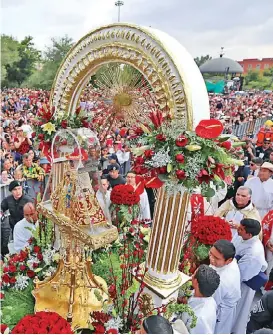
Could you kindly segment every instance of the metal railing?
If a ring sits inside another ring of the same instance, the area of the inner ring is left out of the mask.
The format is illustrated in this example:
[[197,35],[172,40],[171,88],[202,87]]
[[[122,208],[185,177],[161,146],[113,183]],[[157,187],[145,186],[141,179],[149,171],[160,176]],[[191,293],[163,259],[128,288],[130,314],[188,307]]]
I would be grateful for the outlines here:
[[255,120],[246,122],[239,125],[236,125],[232,127],[232,135],[233,135],[241,139],[244,137],[250,137],[254,138],[258,133],[260,129],[264,124],[266,121],[272,119],[269,117],[265,118],[259,118]]
[[[36,198],[38,193],[41,193],[42,196],[45,189],[45,186],[48,179],[47,175],[44,180],[44,181],[41,182],[35,179],[28,179],[23,182],[24,186],[23,185],[24,193],[24,194],[28,195],[35,203]],[[11,194],[9,191],[9,185],[7,184],[2,184],[0,185],[1,193],[1,201],[9,195]]]

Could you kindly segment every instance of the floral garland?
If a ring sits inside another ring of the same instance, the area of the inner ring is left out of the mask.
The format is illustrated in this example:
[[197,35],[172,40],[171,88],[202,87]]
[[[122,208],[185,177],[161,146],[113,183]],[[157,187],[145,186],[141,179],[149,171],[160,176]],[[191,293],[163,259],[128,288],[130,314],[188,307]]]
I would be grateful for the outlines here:
[[223,187],[224,180],[229,176],[231,176],[235,165],[242,165],[241,161],[232,158],[230,154],[232,143],[227,141],[228,137],[218,137],[222,134],[223,127],[220,121],[216,120],[204,120],[200,122],[195,131],[181,131],[177,126],[175,122],[168,117],[164,117],[161,111],[157,110],[150,113],[151,124],[142,126],[142,134],[138,137],[138,141],[134,140],[135,148],[132,150],[135,156],[134,165],[134,169],[137,174],[155,177],[157,176],[169,186],[169,189],[179,190],[178,184],[181,188],[186,188],[189,192],[193,192],[196,188],[200,187],[203,195],[207,197],[212,197],[215,193],[214,189],[209,186],[211,182],[217,187]]
[[139,214],[140,209],[139,207],[140,197],[135,191],[132,185],[117,185],[112,190],[110,198],[111,202],[110,211],[113,218],[113,222],[117,225],[118,228],[124,228],[131,225],[131,222],[137,218]]
[[74,334],[69,323],[62,317],[58,314],[54,312],[41,312],[37,312],[37,313],[33,315],[28,315],[21,319],[17,325],[12,330],[11,334]]

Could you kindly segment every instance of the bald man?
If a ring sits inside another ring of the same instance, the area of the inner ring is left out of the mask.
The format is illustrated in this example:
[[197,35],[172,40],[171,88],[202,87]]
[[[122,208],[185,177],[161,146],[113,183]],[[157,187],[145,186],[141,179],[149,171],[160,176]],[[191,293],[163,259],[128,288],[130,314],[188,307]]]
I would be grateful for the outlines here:
[[14,230],[14,248],[16,252],[18,252],[28,246],[28,241],[32,236],[33,235],[31,230],[30,230],[26,228],[34,229],[38,218],[37,212],[33,203],[30,202],[25,204],[23,208],[24,218],[15,225]]

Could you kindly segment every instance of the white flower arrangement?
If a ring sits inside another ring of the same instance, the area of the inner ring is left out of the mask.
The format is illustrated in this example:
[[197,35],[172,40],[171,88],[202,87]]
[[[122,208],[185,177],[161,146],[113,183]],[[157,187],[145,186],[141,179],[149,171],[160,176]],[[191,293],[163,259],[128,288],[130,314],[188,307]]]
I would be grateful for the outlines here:
[[16,279],[16,284],[15,282],[14,288],[17,290],[24,290],[27,286],[28,288],[29,282],[29,277],[22,274],[19,274]]

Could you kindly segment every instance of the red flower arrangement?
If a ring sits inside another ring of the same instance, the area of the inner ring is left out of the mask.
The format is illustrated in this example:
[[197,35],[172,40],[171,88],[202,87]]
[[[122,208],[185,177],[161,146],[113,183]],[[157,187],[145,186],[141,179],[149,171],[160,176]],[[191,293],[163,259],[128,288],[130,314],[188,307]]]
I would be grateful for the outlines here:
[[110,198],[112,203],[110,209],[112,216],[113,221],[119,229],[126,226],[130,226],[132,221],[138,217],[139,213],[139,208],[140,197],[138,193],[134,189],[132,185],[117,185],[112,190]]
[[117,185],[112,190],[110,199],[113,204],[122,205],[126,205],[130,206],[138,204],[140,202],[140,198],[138,194],[135,191],[132,185]]
[[146,177],[158,177],[167,184],[169,189],[186,188],[191,194],[199,186],[202,194],[206,197],[212,197],[215,192],[212,185],[222,188],[227,177],[233,174],[231,170],[233,165],[240,165],[242,162],[231,157],[229,151],[231,148],[232,143],[228,141],[223,142],[223,138],[217,138],[222,134],[223,127],[220,121],[216,120],[201,120],[194,131],[185,131],[180,133],[173,122],[168,117],[164,117],[164,113],[158,110],[149,114],[151,123],[143,126],[144,133],[140,137],[139,141],[133,140],[132,145],[136,146],[131,150],[135,156],[133,169],[136,173]]
[[232,238],[231,230],[229,225],[227,221],[219,217],[204,215],[202,216],[198,216],[192,221],[191,230],[192,235],[197,239],[200,243],[208,245],[213,245],[217,240],[221,239],[225,239],[230,241]]
[[185,273],[193,274],[196,269],[199,265],[203,263],[207,264],[208,262],[209,251],[212,245],[219,239],[223,239],[231,241],[232,237],[231,230],[228,222],[218,217],[203,215],[202,213],[201,215],[192,216],[191,227],[191,232],[187,240],[184,245],[183,252],[183,258],[180,264],[179,269]]
[[11,333],[14,334],[72,334],[74,333],[71,328],[70,324],[62,317],[58,314],[54,312],[37,312],[36,314],[23,317],[13,329]]

